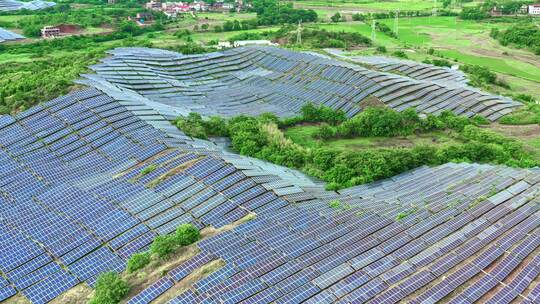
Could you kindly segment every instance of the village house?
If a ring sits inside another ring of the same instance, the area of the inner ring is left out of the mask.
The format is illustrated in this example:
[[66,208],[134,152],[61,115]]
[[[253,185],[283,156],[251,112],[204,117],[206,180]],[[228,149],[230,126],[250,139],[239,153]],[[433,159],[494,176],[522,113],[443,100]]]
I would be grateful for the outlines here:
[[153,15],[150,13],[142,12],[144,13],[137,13],[135,17],[128,16],[128,20],[136,22],[139,26],[144,26],[149,25],[153,23]]
[[534,16],[540,16],[540,4],[532,4],[528,6],[528,14]]
[[61,32],[60,28],[53,26],[46,26],[41,29],[41,36],[46,39],[53,38],[60,36]]
[[160,1],[158,0],[151,0],[145,4],[145,6],[147,9],[156,10],[161,10],[162,5]]

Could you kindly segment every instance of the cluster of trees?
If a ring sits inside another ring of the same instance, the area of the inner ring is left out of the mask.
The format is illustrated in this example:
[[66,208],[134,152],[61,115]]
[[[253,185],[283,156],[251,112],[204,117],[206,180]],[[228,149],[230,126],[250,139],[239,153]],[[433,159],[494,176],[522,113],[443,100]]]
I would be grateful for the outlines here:
[[422,61],[423,63],[430,64],[437,66],[444,67],[451,67],[452,65],[453,64],[449,61],[445,59],[426,59]]
[[488,18],[490,16],[487,10],[484,10],[480,7],[464,7],[461,12],[460,11],[459,17],[464,20],[480,20]]
[[[348,32],[342,31],[340,32],[328,31],[324,29],[306,28],[302,31],[302,44],[315,48],[346,48],[358,46],[370,46],[372,42],[370,39],[356,32]],[[289,44],[295,44],[297,37],[295,31],[292,32],[282,32],[282,34],[276,34],[277,38],[286,38]]]
[[522,5],[526,5],[534,3],[531,1],[497,1],[489,0],[484,2],[474,7],[464,7],[459,15],[460,18],[466,20],[480,20],[485,19],[491,17],[489,13],[491,9],[495,7],[499,10],[505,15],[516,14]]
[[[364,14],[358,13],[353,14],[352,17],[353,21],[360,21],[376,19],[392,19],[396,17],[396,13],[393,11],[388,12],[382,12],[368,13]],[[433,13],[430,11],[399,11],[399,17],[420,17],[431,16]],[[443,10],[439,10],[438,13],[439,16],[456,16],[457,13],[450,11]]]
[[[282,121],[272,114],[265,114],[258,117],[239,116],[226,121],[217,117],[205,122],[199,115],[196,122],[192,120],[179,119],[176,124],[189,135],[196,135],[203,138],[207,136],[217,135],[230,137],[233,148],[241,154],[259,158],[281,165],[302,170],[307,173],[327,181],[329,190],[348,187],[389,177],[422,165],[436,165],[452,161],[457,162],[485,162],[515,166],[529,167],[538,164],[524,152],[520,143],[475,126],[480,123],[486,123],[482,118],[469,119],[447,112],[439,116],[428,115],[426,119],[422,119],[411,109],[400,114],[390,109],[367,109],[351,120],[344,121],[344,113],[323,107],[314,107],[310,105],[303,108],[302,115]],[[286,138],[280,129],[300,122],[313,122],[326,123],[322,129],[347,137],[362,136],[393,136],[433,130],[450,129],[458,133],[463,143],[443,146],[417,146],[413,148],[386,149],[380,148],[367,149],[360,151],[343,151],[326,147],[307,148],[299,145]],[[194,122],[198,125],[195,132],[190,128]]]
[[[175,234],[156,237],[150,247],[150,251],[135,254],[131,256],[127,263],[127,270],[130,274],[143,268],[151,262],[153,255],[159,258],[165,258],[182,246],[187,246],[196,242],[200,239],[200,233],[198,229],[191,224],[183,224],[178,227]],[[100,275],[97,280],[94,297],[88,302],[91,304],[111,304],[118,303],[130,292],[130,286],[118,273],[112,272],[108,272]]]
[[414,109],[410,108],[402,112],[394,111],[386,108],[378,107],[369,107],[358,115],[335,126],[324,124],[323,123],[315,136],[325,140],[339,138],[370,137],[386,137],[405,136],[420,132],[449,129],[458,131],[462,131],[465,126],[474,123],[485,124],[489,122],[485,118],[478,116],[471,120],[461,116],[458,116],[451,112],[444,112],[439,116],[428,115],[426,119],[420,119]]
[[[118,32],[107,35],[83,36],[72,36],[61,39],[45,40],[33,43],[0,45],[0,52],[7,54],[25,54],[33,60],[19,62],[15,61],[3,63],[0,72],[0,114],[7,114],[25,110],[39,102],[52,99],[69,92],[73,85],[73,80],[86,71],[88,66],[95,63],[101,58],[105,56],[105,49],[124,46],[143,46],[150,47],[151,43],[146,40],[138,40],[130,39],[130,34]],[[100,42],[111,41],[118,40],[107,46],[100,45]]]
[[215,25],[214,27],[214,31],[217,32],[223,32],[236,31],[245,30],[256,29],[258,26],[258,22],[255,18],[250,20],[244,20],[240,21],[236,20],[232,21],[228,20],[222,25]]
[[470,84],[477,87],[486,87],[490,85],[494,85],[509,89],[509,85],[504,81],[500,79],[498,79],[497,75],[493,72],[489,70],[489,68],[477,65],[472,65],[466,64],[459,67],[464,72],[468,74],[470,80]]
[[293,8],[292,3],[283,4],[276,0],[252,0],[251,2],[253,11],[257,13],[257,21],[259,25],[297,24],[299,22],[315,22],[318,17],[317,13],[313,10],[297,9]]
[[377,21],[375,24],[376,30],[381,32],[392,38],[397,38],[397,34],[390,29],[386,24]]
[[23,18],[18,21],[16,27],[22,29],[25,36],[30,37],[39,37],[41,28],[48,25],[69,24],[79,25],[81,28],[92,27],[98,27],[104,24],[117,24],[131,14],[135,14],[139,10],[120,8],[110,8],[106,9],[102,8],[90,8],[88,9],[73,10],[69,9],[61,12],[57,12],[46,14],[37,14]]
[[501,44],[505,46],[510,45],[514,45],[521,48],[528,48],[532,50],[535,54],[540,55],[540,28],[534,24],[528,23],[523,23],[512,26],[506,30],[500,31],[496,28],[493,28],[490,33],[491,37],[498,40]]

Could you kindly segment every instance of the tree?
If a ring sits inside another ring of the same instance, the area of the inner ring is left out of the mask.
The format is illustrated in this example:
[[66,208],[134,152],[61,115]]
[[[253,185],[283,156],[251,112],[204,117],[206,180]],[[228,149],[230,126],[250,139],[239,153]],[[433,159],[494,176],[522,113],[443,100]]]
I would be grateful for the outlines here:
[[150,251],[152,254],[156,254],[157,256],[162,258],[167,256],[173,252],[176,249],[177,245],[174,235],[163,235],[161,236],[157,236],[154,240],[152,244],[151,243]]
[[101,274],[98,278],[96,285],[94,298],[90,302],[90,304],[105,304],[118,303],[126,296],[129,291],[129,287],[127,283],[115,272],[107,272]]
[[332,21],[336,23],[341,21],[342,19],[342,17],[340,13],[338,12],[336,12],[331,18]]
[[191,224],[181,224],[177,229],[175,235],[176,241],[179,246],[186,246],[194,243],[199,240],[200,236],[200,232],[199,231],[196,227]]
[[203,24],[202,23],[201,27],[203,31],[207,31],[209,28],[209,24],[205,24],[207,23]]
[[145,252],[141,253],[137,253],[131,256],[127,263],[127,271],[131,273],[143,268],[150,263],[150,253],[148,252]]

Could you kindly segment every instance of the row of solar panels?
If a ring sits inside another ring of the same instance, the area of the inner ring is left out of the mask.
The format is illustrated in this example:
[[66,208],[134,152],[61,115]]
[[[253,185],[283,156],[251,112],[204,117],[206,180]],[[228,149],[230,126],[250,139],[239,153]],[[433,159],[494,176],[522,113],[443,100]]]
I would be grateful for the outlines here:
[[[104,82],[116,87],[133,91],[148,99],[174,107],[186,112],[198,112],[204,115],[234,116],[240,113],[258,114],[272,112],[280,116],[291,116],[298,113],[303,104],[310,102],[325,105],[345,111],[349,117],[361,111],[365,100],[372,97],[399,111],[412,107],[420,112],[437,114],[446,110],[470,117],[478,114],[494,121],[521,105],[505,97],[488,94],[462,84],[462,79],[458,77],[452,80],[455,84],[445,81],[433,81],[434,74],[424,65],[410,66],[409,77],[367,69],[356,65],[307,53],[295,52],[273,47],[247,47],[209,54],[184,56],[173,52],[139,48],[122,48],[111,51],[112,57],[104,59],[101,63],[91,67],[96,75],[84,75],[87,79]],[[418,76],[425,75],[427,79]]]
[[51,2],[39,0],[35,0],[26,2],[14,0],[0,0],[0,11],[12,11],[24,9],[31,10],[38,10],[48,8],[57,4],[55,2]]
[[447,67],[442,67],[424,63],[419,63],[414,61],[389,57],[383,56],[356,56],[345,53],[339,50],[331,49],[325,50],[335,56],[373,67],[381,71],[394,73],[406,76],[414,79],[435,82],[450,86],[466,86],[468,81],[468,80],[465,74],[459,70]]
[[25,37],[21,35],[2,28],[0,26],[0,43],[7,41],[11,41],[16,40],[25,39]]

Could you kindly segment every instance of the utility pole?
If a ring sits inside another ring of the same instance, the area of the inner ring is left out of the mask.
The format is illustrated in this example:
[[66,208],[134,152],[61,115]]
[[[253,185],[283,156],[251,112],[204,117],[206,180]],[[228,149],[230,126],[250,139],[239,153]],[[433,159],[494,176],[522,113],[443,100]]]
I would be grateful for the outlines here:
[[302,33],[302,20],[299,20],[299,22],[297,30],[297,44],[300,45],[302,44],[301,31]]
[[371,28],[372,26],[371,39],[374,41],[376,41],[376,24],[375,26],[376,22],[375,19],[372,19],[372,24]]
[[394,24],[394,31],[396,34],[396,36],[398,36],[399,30],[399,12],[400,14],[399,8],[396,13]]

